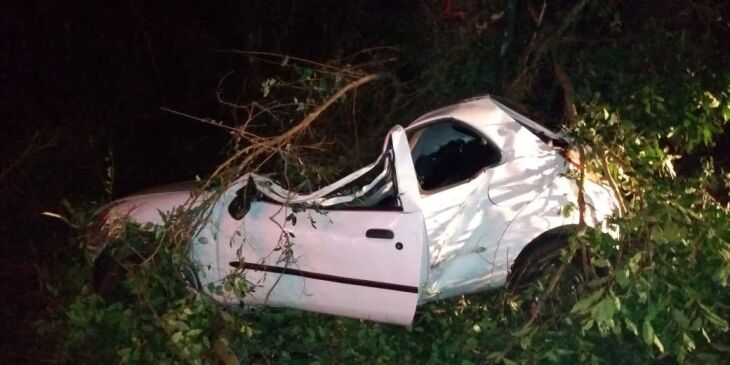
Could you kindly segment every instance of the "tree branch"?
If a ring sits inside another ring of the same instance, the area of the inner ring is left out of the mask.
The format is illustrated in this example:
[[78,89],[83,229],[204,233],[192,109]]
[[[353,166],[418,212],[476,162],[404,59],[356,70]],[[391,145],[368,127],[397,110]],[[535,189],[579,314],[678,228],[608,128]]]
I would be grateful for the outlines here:
[[350,83],[332,95],[294,127],[285,132],[280,135],[245,148],[236,152],[219,166],[216,169],[211,176],[211,178],[217,176],[223,171],[244,155],[249,154],[243,161],[242,166],[246,165],[251,161],[260,155],[266,150],[279,148],[296,135],[304,131],[326,110],[334,103],[348,92],[357,88],[367,83],[384,77],[384,74],[379,73],[364,76]]

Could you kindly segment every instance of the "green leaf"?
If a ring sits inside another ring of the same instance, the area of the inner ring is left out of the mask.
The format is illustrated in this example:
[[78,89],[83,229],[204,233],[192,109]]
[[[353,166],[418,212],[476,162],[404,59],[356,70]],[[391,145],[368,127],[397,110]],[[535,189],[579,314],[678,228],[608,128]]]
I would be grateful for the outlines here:
[[672,310],[672,316],[674,320],[680,327],[684,329],[688,329],[690,325],[690,321],[683,311],[680,310],[676,308]]
[[728,329],[728,322],[712,311],[709,307],[704,305],[704,304],[698,302],[699,306],[702,308],[705,313],[705,318],[709,320],[711,322],[719,326],[723,331]]
[[645,344],[650,345],[653,343],[655,335],[654,330],[649,320],[644,320],[642,328],[642,336],[645,343]]
[[189,331],[186,334],[187,337],[194,337],[202,333],[202,330],[200,329],[193,329]]
[[602,257],[601,257],[594,259],[592,262],[594,266],[601,268],[605,268],[610,267],[610,263],[604,258]]
[[297,218],[295,214],[294,213],[290,213],[286,218],[286,221],[291,221],[292,225],[292,226],[296,226],[297,220]]
[[654,335],[653,340],[653,344],[657,347],[660,352],[660,353],[664,353],[664,347],[662,343],[656,335]]
[[[487,355],[486,360],[496,360],[503,358],[504,354],[504,352],[500,351],[495,351],[497,352],[492,352]],[[491,361],[493,362],[495,361]]]
[[616,301],[608,295],[600,301],[595,307],[595,315],[596,319],[600,322],[604,322],[608,321],[612,319],[617,310]]
[[631,273],[636,273],[638,270],[640,261],[641,261],[643,256],[641,252],[637,252],[629,261],[628,267],[629,267]]
[[545,358],[550,361],[554,363],[558,361],[558,356],[553,350],[549,350],[543,354],[543,358]]
[[593,326],[595,322],[593,319],[591,319],[587,321],[586,322],[581,329],[582,331],[586,331],[590,330]]
[[601,288],[594,292],[587,297],[584,298],[575,303],[575,304],[571,310],[571,313],[582,313],[586,311],[590,307],[603,295],[605,289]]
[[713,94],[708,91],[705,91],[704,94],[706,97],[706,106],[711,109],[717,108],[720,104],[720,102]]
[[524,336],[520,337],[520,346],[523,350],[527,350],[529,347],[531,343],[531,336]]
[[225,311],[222,310],[219,312],[223,320],[227,322],[232,323],[236,320],[234,318],[232,315]]
[[478,346],[478,343],[476,339],[472,337],[470,337],[465,341],[464,346],[465,351],[471,351],[475,350]]
[[638,336],[638,329],[636,325],[633,321],[628,318],[625,318],[624,321],[628,330],[633,333],[633,334]]

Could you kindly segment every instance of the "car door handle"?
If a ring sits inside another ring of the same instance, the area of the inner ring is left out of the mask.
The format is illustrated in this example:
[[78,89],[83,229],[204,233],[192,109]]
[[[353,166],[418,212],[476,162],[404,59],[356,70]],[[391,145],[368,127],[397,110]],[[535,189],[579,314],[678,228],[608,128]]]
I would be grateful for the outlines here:
[[366,236],[367,238],[388,239],[393,239],[394,237],[394,233],[392,230],[384,229],[377,229],[373,228],[375,229],[368,229],[366,232]]

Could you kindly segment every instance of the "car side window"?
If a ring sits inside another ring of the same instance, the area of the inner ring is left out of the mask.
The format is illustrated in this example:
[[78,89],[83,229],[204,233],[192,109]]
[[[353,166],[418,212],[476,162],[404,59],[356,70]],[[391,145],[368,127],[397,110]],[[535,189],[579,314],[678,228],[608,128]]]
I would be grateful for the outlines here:
[[471,178],[484,168],[498,163],[501,159],[501,153],[495,145],[472,129],[462,123],[452,120],[447,120],[434,123],[408,133],[410,148],[420,188],[425,191],[434,190],[462,182]]

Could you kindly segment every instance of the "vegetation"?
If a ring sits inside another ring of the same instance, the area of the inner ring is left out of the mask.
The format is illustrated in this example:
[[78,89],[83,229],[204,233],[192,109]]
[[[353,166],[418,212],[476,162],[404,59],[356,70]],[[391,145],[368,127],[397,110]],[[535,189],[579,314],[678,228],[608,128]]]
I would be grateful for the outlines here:
[[[414,324],[407,328],[282,309],[221,307],[204,294],[188,290],[176,271],[191,264],[185,254],[190,230],[204,217],[199,210],[175,212],[159,227],[140,227],[129,222],[115,227],[110,244],[113,254],[130,272],[124,285],[131,296],[120,301],[105,301],[92,291],[90,255],[82,248],[90,239],[91,207],[68,209],[64,214],[80,234],[65,247],[52,294],[62,305],[39,322],[37,329],[62,339],[61,361],[76,363],[249,363],[254,364],[405,363],[466,364],[489,363],[724,363],[730,356],[730,167],[727,159],[730,112],[730,7],[708,1],[668,1],[660,2],[503,0],[420,2],[400,14],[402,25],[386,37],[386,46],[363,43],[346,56],[333,52],[310,62],[282,52],[226,51],[257,67],[256,98],[232,87],[228,76],[222,77],[217,90],[209,90],[226,109],[226,118],[198,116],[182,108],[169,109],[177,115],[226,131],[230,136],[228,159],[200,183],[202,190],[215,191],[246,170],[272,173],[295,190],[312,190],[359,166],[377,153],[382,136],[395,123],[404,124],[426,110],[467,97],[489,93],[505,99],[546,125],[568,131],[581,149],[584,165],[581,175],[595,174],[610,182],[622,197],[623,213],[611,220],[622,232],[619,240],[587,230],[575,236],[562,259],[528,287],[477,294],[419,307]],[[580,281],[566,270],[573,257],[585,254]],[[249,289],[244,281],[233,278],[223,285],[244,292]]]

